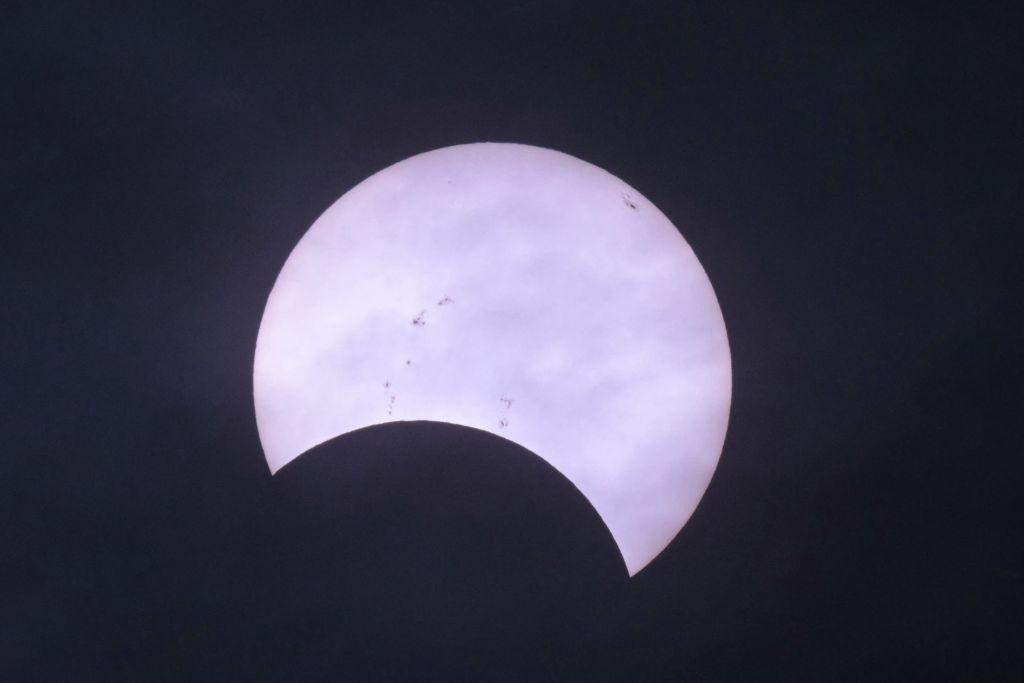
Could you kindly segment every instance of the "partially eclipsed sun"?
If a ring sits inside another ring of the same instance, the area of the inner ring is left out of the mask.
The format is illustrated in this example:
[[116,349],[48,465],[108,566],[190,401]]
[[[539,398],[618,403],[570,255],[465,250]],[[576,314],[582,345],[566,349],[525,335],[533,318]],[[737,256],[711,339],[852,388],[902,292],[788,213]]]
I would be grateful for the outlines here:
[[260,437],[272,472],[316,445],[355,429],[397,420],[430,420],[470,426],[511,439],[546,460],[575,484],[607,524],[632,576],[659,554],[689,519],[711,479],[724,443],[731,397],[731,362],[725,327],[714,291],[696,256],[670,221],[635,189],[597,167],[556,151],[523,145],[482,143],[444,148],[409,158],[373,175],[340,198],[314,224],[291,253],[270,294],[258,336],[254,372],[255,405]]

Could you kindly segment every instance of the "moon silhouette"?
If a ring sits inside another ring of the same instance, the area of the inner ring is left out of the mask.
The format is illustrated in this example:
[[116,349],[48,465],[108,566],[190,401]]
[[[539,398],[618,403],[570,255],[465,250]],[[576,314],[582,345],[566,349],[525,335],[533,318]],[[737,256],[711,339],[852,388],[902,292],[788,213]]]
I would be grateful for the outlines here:
[[257,341],[254,368],[254,399],[260,438],[272,473],[316,445],[353,430],[390,421],[425,420],[454,423],[492,432],[534,452],[566,476],[591,503],[615,539],[631,577],[657,556],[686,524],[711,480],[725,440],[731,397],[731,360],[723,317],[709,279],[692,250],[672,223],[636,190],[600,168],[556,151],[518,144],[480,143],[443,148],[411,157],[373,175],[340,198],[314,223],[289,256],[268,298]]

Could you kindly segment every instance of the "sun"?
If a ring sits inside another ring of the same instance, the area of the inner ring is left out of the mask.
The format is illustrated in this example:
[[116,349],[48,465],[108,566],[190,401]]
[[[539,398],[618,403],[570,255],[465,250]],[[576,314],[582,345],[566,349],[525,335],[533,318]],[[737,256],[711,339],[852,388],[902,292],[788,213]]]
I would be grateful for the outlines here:
[[525,145],[482,143],[444,148],[409,158],[376,174],[346,193],[317,220],[287,259],[270,294],[258,336],[254,372],[255,405],[261,440],[272,472],[328,439],[366,426],[400,420],[448,422],[486,430],[524,446],[557,467],[589,499],[613,535],[632,575],[657,555],[687,522],[711,479],[723,446],[731,397],[731,360],[723,318],[709,279],[679,230],[638,191],[600,168],[559,152]]

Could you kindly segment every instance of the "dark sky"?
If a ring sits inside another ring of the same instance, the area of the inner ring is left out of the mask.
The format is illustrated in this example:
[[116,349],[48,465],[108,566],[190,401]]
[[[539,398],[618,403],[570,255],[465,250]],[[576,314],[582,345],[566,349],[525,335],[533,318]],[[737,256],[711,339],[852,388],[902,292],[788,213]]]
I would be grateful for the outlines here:
[[[0,9],[3,224],[0,252],[0,434],[0,681],[47,681],[932,681],[1022,680],[1021,440],[1019,434],[1020,320],[1022,90],[1021,9],[979,2],[902,9],[791,2],[781,7],[549,1],[457,5],[441,2],[199,7],[22,3]],[[327,443],[271,479],[260,448],[252,406],[251,373],[256,331],[273,280],[295,242],[330,203],[365,177],[411,154],[483,139],[554,147],[606,169],[640,190],[681,228],[715,285],[733,346],[734,398],[729,432],[716,476],[691,521],[663,554],[631,581],[601,520],[573,486],[535,455],[490,435],[449,425],[411,423],[370,429]]]

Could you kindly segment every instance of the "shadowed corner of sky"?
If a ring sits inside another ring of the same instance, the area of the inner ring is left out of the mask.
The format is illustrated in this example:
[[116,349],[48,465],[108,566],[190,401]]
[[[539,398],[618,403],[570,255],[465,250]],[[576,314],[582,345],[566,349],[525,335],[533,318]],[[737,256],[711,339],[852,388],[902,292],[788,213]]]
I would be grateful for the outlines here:
[[[216,566],[206,567],[204,581],[176,587],[178,600],[203,606],[194,610],[153,612],[141,648],[128,641],[115,678],[142,680],[244,680],[248,681],[393,680],[621,680],[622,656],[610,659],[619,626],[614,607],[629,581],[623,560],[607,528],[582,494],[550,465],[516,444],[479,430],[442,423],[400,422],[358,430],[313,448],[275,474],[257,531]],[[191,591],[216,597],[204,600]]]

